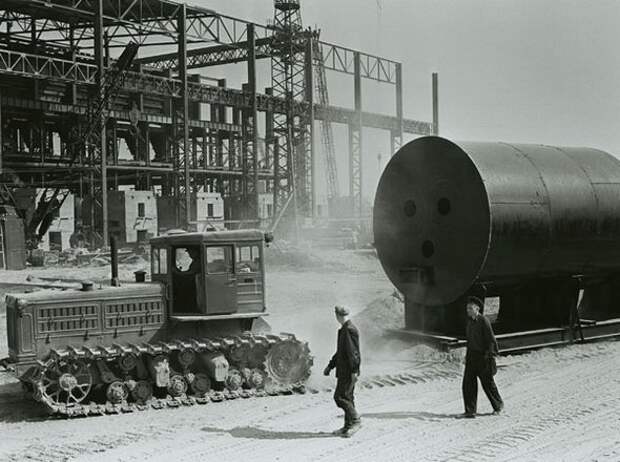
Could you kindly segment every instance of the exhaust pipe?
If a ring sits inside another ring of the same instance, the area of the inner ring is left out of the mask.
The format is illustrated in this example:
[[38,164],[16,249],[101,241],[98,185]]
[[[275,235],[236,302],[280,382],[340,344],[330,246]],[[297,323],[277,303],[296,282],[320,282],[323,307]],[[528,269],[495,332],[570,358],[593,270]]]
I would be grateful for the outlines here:
[[118,270],[118,254],[117,241],[116,237],[110,234],[110,239],[111,261],[111,286],[115,287],[119,287]]

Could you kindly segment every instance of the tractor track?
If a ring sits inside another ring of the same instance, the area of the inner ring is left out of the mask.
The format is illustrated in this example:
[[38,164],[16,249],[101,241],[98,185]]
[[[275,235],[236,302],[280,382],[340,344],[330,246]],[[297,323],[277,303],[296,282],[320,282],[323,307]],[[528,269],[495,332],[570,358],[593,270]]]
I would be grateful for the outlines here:
[[[24,386],[32,389],[32,397],[43,404],[51,414],[70,418],[96,415],[130,413],[150,409],[177,408],[235,399],[305,393],[304,383],[309,376],[312,360],[306,343],[299,342],[292,334],[258,335],[248,333],[235,336],[219,337],[215,339],[190,339],[167,342],[136,344],[115,344],[111,346],[70,346],[60,349],[52,349],[48,358],[33,365],[20,378]],[[214,390],[207,374],[209,366],[219,367],[220,388]],[[107,391],[102,402],[92,401],[94,386]],[[140,383],[146,392],[140,395],[130,393],[132,385],[136,389]],[[153,390],[157,386],[168,392],[165,397],[155,396]],[[160,386],[161,370],[165,370],[165,383]]]

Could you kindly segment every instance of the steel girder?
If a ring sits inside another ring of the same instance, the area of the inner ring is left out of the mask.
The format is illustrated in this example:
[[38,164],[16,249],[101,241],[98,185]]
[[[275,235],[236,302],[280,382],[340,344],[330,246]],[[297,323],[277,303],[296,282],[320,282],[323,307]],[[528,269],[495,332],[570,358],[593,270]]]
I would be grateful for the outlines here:
[[[103,0],[103,23],[112,46],[121,46],[125,39],[130,37],[143,46],[169,44],[176,44],[179,33],[177,18],[182,8],[186,10],[185,33],[189,43],[235,43],[243,40],[247,21],[217,13],[212,10],[164,0]],[[11,14],[11,20],[21,22],[15,34],[31,34],[32,23],[39,30],[43,32],[40,37],[59,44],[72,45],[82,48],[91,48],[93,36],[92,24],[95,20],[97,0],[2,0],[2,10]],[[266,27],[257,25],[257,33],[265,37],[271,34]],[[148,39],[154,36],[158,36],[160,41],[154,42]],[[35,18],[35,22],[31,23],[30,18]]]
[[[196,49],[191,50],[188,54],[188,68],[200,68],[218,65],[243,62],[248,60],[247,41]],[[392,84],[396,84],[396,68],[399,63],[388,59],[360,52],[360,70],[362,78],[373,80],[380,82]],[[353,56],[358,51],[325,42],[318,41],[318,45],[323,49],[321,60],[322,64],[325,69],[352,75],[354,74]],[[141,58],[137,61],[161,70],[178,69],[178,61],[174,52]],[[256,59],[262,59],[271,57],[279,51],[274,50],[271,38],[256,38]]]
[[[284,7],[275,2],[275,9],[273,31],[273,53],[271,61],[273,95],[284,100],[286,104],[284,112],[274,111],[274,134],[278,144],[274,161],[274,217],[280,217],[287,207],[292,214],[292,220],[297,228],[298,215],[311,216],[313,208],[312,195],[307,193],[312,183],[311,175],[312,171],[311,126],[312,120],[309,116],[313,109],[299,112],[295,111],[295,105],[313,100],[307,91],[307,73],[312,71],[310,62],[306,60],[306,43],[313,40],[312,35],[302,32],[302,23],[298,1],[288,0],[287,5],[293,7]],[[312,85],[308,89],[312,93]]]
[[[94,85],[97,69],[95,65],[58,58],[0,49],[0,74],[13,75],[36,79],[46,79],[62,82],[79,84]],[[127,71],[122,78],[122,91],[141,92],[176,98],[181,96],[181,80],[144,73]],[[251,107],[250,96],[242,91],[198,83],[188,82],[188,98],[193,102],[200,102],[245,108]],[[314,107],[316,120],[330,120],[335,123],[347,124],[355,114],[355,110],[334,106],[325,106],[317,104]],[[362,122],[364,126],[389,130],[396,130],[399,126],[397,117],[374,113],[362,112]],[[257,93],[256,98],[258,111],[278,113],[287,113],[287,102],[284,98]],[[403,131],[407,133],[422,134],[431,134],[432,123],[407,119],[403,119]],[[292,100],[291,104],[294,113],[302,113],[308,109],[306,103]]]

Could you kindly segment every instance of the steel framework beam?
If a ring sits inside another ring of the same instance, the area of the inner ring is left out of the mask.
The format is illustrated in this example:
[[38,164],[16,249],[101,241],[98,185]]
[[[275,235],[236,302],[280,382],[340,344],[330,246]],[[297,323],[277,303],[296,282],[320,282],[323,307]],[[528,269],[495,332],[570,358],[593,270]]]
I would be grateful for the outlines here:
[[403,114],[403,103],[402,80],[402,67],[399,63],[396,68],[396,84],[395,88],[396,104],[396,109],[397,129],[390,132],[391,146],[391,151],[390,155],[393,155],[403,144],[404,125]]
[[[249,40],[232,44],[222,45],[190,50],[187,55],[187,65],[188,69],[193,69],[226,64],[247,62],[249,58]],[[175,54],[171,53],[141,58],[138,62],[151,68],[161,70],[178,69],[178,60]],[[253,41],[255,45],[253,49],[254,59],[268,58],[272,55],[271,46],[272,38],[266,38],[256,39],[254,36]]]
[[[185,34],[188,41],[195,43],[234,43],[242,41],[248,21],[220,14],[205,8],[189,6],[166,0],[104,0],[102,7],[102,19],[112,46],[119,45],[126,39],[130,37],[143,46],[169,44],[176,44],[179,32],[177,19],[183,7],[186,11]],[[93,36],[92,25],[96,18],[95,9],[97,0],[2,0],[2,10],[12,13],[11,21],[20,23],[14,32],[17,36],[31,34],[31,25],[28,18],[34,18],[39,22],[47,21],[53,25],[46,28],[38,27],[43,32],[51,32],[56,34],[49,40],[64,45],[71,44],[80,48],[91,48]],[[265,27],[257,25],[256,30],[258,34],[267,37],[271,32]],[[156,35],[164,42],[149,43],[148,38]],[[76,32],[78,36],[70,37],[69,30]]]
[[432,134],[437,136],[439,133],[439,99],[438,74],[433,72],[432,77],[432,99],[433,121],[431,126]]
[[[95,143],[96,145],[92,146],[95,156],[100,156],[100,178],[96,178],[93,183],[92,198],[94,202],[98,201],[100,195],[101,202],[102,230],[103,245],[108,246],[108,212],[107,189],[108,185],[107,178],[107,164],[106,117],[105,113],[107,108],[103,108],[100,114],[97,116],[99,120],[94,121],[98,130]],[[97,102],[99,105],[104,104],[104,82],[105,70],[103,15],[103,0],[96,0],[96,14],[94,31],[95,33],[95,59],[97,67],[97,72],[96,76],[97,84]]]
[[256,94],[256,47],[254,37],[254,24],[247,24],[247,35],[249,39],[247,43],[248,58],[247,63],[247,71],[248,83],[246,88],[250,98],[250,107],[244,110],[243,123],[243,138],[244,148],[242,151],[242,164],[244,173],[243,186],[243,194],[244,218],[249,221],[255,222],[259,219],[258,212],[259,205],[258,192],[258,143],[257,118],[258,112]]
[[360,56],[356,54],[354,57],[354,68],[355,72],[354,81],[354,96],[355,114],[354,118],[349,125],[349,177],[350,184],[349,193],[352,201],[354,217],[361,217],[362,213],[362,143],[362,99],[361,76],[361,61]]
[[[190,197],[199,188],[207,185],[206,175],[194,177],[194,169],[205,173],[215,157],[225,171],[241,171],[224,186],[215,180],[211,183],[241,194],[244,199],[246,218],[256,218],[258,209],[259,148],[257,125],[258,111],[265,112],[273,129],[266,140],[265,159],[270,164],[269,144],[273,143],[273,191],[276,198],[274,215],[290,203],[305,216],[316,215],[316,180],[314,146],[314,120],[342,123],[349,127],[351,192],[356,216],[362,213],[362,126],[390,130],[392,151],[401,146],[404,132],[420,134],[437,133],[437,117],[430,123],[404,119],[402,100],[402,67],[398,62],[318,40],[318,33],[302,28],[299,0],[275,0],[274,26],[264,26],[217,13],[208,9],[189,6],[166,0],[3,0],[0,9],[0,63],[0,75],[34,80],[35,98],[24,105],[52,108],[60,112],[73,108],[78,121],[89,92],[101,92],[101,77],[110,65],[110,49],[134,41],[143,47],[163,44],[177,47],[175,52],[141,58],[142,72],[124,72],[116,109],[109,114],[125,118],[126,112],[117,110],[137,95],[150,97],[147,109],[141,104],[136,127],[140,126],[144,137],[149,138],[147,121],[157,120],[172,127],[173,149],[166,147],[165,158],[171,161],[176,173],[172,190],[179,201],[179,223],[189,225]],[[313,67],[318,65],[324,69],[351,75],[354,79],[355,101],[353,110],[315,103]],[[247,61],[248,83],[243,90],[235,90],[189,81],[189,69]],[[396,115],[373,114],[362,110],[362,82],[364,78],[396,86]],[[99,131],[99,149],[93,154],[97,159],[104,205],[107,186],[107,146],[116,144],[115,128],[111,141],[107,139],[106,127]],[[256,59],[272,59],[273,96],[256,92]],[[192,119],[197,103],[210,103],[214,111],[210,123]],[[233,124],[227,124],[219,109],[233,108]],[[46,90],[64,104],[42,102]],[[217,130],[226,130],[229,134],[225,144]],[[147,142],[146,153],[134,148],[149,163]],[[117,153],[114,147],[112,164],[117,164]],[[107,216],[104,210],[104,239],[107,235],[105,223]],[[190,49],[193,43],[209,45]],[[161,106],[151,103],[160,96]],[[93,54],[79,54],[85,50],[95,50]],[[178,70],[178,76],[172,77],[171,70]]]
[[[0,74],[11,75],[35,79],[45,78],[55,81],[83,85],[92,85],[96,83],[97,67],[92,64],[51,57],[0,49]],[[179,79],[159,76],[143,72],[128,72],[123,73],[121,89],[127,92],[140,92],[174,98],[179,98],[181,94],[181,83]],[[250,97],[243,91],[198,83],[188,82],[188,97],[190,101],[245,108],[250,107]],[[334,106],[314,105],[316,119],[346,124],[355,116],[355,110]],[[397,130],[399,125],[398,118],[387,115],[362,112],[362,122],[364,126],[389,130]],[[285,98],[264,94],[256,94],[258,111],[278,113],[287,113],[287,103]],[[403,131],[407,133],[422,134],[431,134],[432,123],[407,119],[403,119]],[[303,113],[307,107],[305,103],[293,100],[290,104],[294,113]]]
[[[360,58],[360,74],[362,78],[390,84],[396,84],[398,62],[318,40],[316,45],[322,49],[322,65],[326,69],[354,76],[354,57],[357,53]],[[188,54],[188,68],[199,68],[247,61],[247,38],[246,41],[217,46],[194,49]],[[166,54],[154,55],[138,59],[139,63],[151,66],[156,69],[165,70],[178,68],[178,61],[173,53]],[[269,58],[278,54],[279,50],[273,46],[273,38],[255,38],[256,48],[256,59]],[[312,40],[312,34],[303,34],[308,40]]]
[[181,63],[179,74],[181,85],[181,93],[175,103],[174,116],[175,157],[176,181],[175,192],[178,204],[177,213],[177,222],[181,226],[189,230],[190,220],[191,198],[193,193],[190,171],[189,128],[188,122],[189,116],[188,77],[186,64],[187,42],[186,29],[187,11],[186,6],[182,5],[178,12],[177,20],[179,33],[178,42],[178,58]]

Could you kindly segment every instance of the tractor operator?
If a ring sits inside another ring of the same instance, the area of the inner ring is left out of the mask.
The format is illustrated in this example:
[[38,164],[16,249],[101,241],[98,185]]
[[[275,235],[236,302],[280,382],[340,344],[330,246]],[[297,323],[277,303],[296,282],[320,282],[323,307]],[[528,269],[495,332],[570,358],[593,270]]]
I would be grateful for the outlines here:
[[188,268],[185,272],[189,274],[200,274],[202,271],[201,259],[200,254],[200,249],[197,247],[188,247],[187,252],[192,260]]
[[177,257],[174,287],[175,293],[175,297],[179,306],[183,306],[186,313],[200,313],[202,305],[204,307],[204,287],[202,281],[202,264],[200,250],[199,246],[190,246],[185,249],[185,253],[192,259],[186,270],[181,268],[186,264],[186,260],[180,256]]

